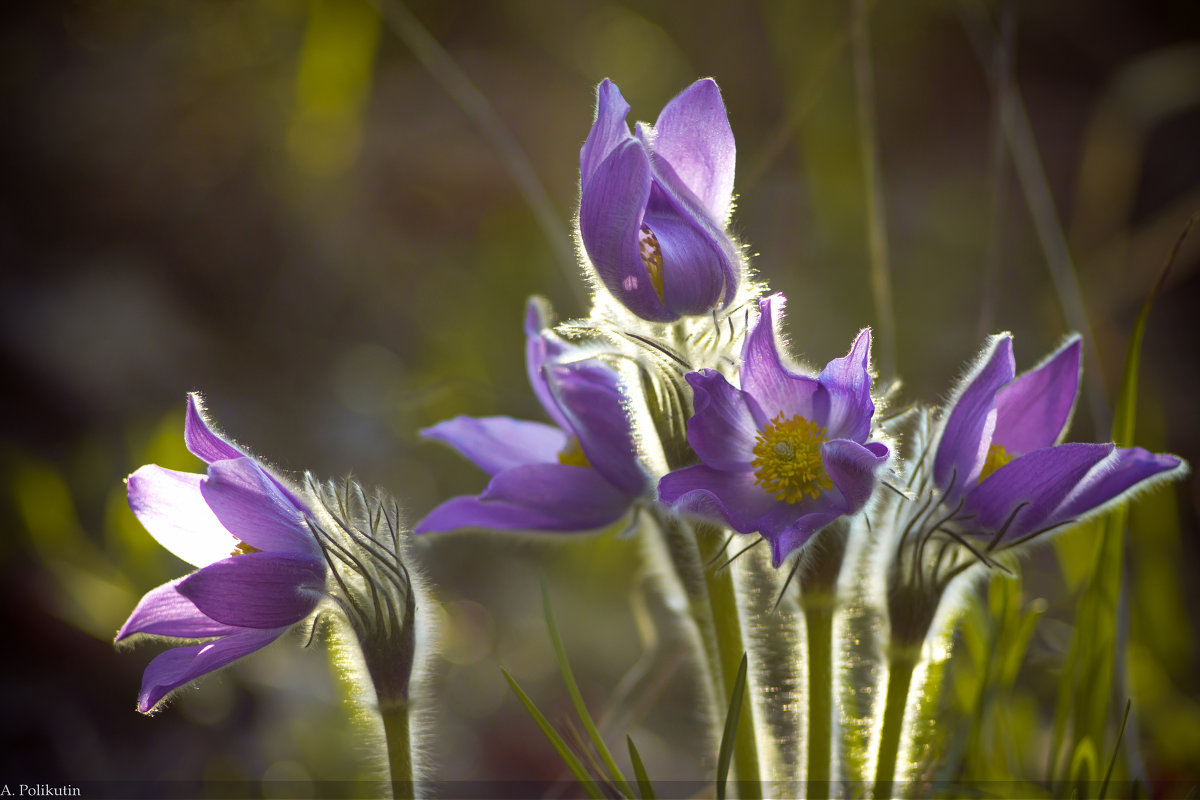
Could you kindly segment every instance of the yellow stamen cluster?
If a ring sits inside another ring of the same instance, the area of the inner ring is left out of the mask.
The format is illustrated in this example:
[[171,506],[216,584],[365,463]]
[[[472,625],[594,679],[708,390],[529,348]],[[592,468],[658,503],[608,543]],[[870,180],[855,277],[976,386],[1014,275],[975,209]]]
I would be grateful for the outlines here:
[[578,438],[573,436],[568,439],[567,443],[558,455],[558,460],[560,464],[571,466],[589,467],[591,466],[585,454],[582,449]]
[[660,246],[656,236],[648,227],[644,226],[639,230],[639,246],[642,259],[653,287],[660,301],[663,301],[664,286],[663,267],[663,258]]
[[786,420],[782,412],[759,432],[753,451],[755,458],[751,463],[755,473],[755,482],[779,500],[792,504],[807,496],[817,498],[823,490],[832,489],[832,482],[825,470],[820,452],[820,444],[825,441],[826,430],[798,414]]
[[232,556],[261,552],[260,549],[248,544],[243,541],[239,541],[238,543],[230,554]]
[[1009,454],[1002,445],[994,444],[989,447],[987,455],[978,480],[981,482],[988,477],[998,469],[1006,465],[1014,458],[1014,454]]

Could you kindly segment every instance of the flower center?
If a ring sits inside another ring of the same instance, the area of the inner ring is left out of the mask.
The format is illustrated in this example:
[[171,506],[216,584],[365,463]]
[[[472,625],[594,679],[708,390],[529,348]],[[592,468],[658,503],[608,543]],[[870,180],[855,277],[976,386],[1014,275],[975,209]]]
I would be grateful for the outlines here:
[[640,253],[653,287],[660,301],[663,302],[663,259],[661,249],[656,236],[648,227],[642,226],[639,232],[639,243]]
[[558,455],[558,460],[560,464],[571,466],[587,467],[591,466],[583,450],[577,437],[571,435],[563,448]]
[[755,458],[751,463],[755,474],[755,482],[782,502],[795,503],[807,495],[816,498],[821,492],[832,488],[832,482],[825,470],[819,447],[825,440],[826,431],[815,423],[799,415],[786,420],[782,412],[759,432],[753,451]]
[[993,472],[1009,463],[1015,456],[1014,454],[1009,454],[1002,445],[994,444],[989,447],[984,464],[981,470],[978,481],[981,482],[991,475]]

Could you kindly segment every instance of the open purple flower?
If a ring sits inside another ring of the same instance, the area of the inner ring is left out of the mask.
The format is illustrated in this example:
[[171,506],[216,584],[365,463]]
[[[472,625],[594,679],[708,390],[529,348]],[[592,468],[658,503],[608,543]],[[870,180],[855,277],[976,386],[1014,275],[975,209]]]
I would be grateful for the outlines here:
[[308,511],[298,498],[260,465],[211,429],[201,412],[196,394],[188,397],[184,442],[192,453],[208,463],[207,475],[184,473],[147,464],[127,479],[129,506],[147,530],[170,551],[201,569],[146,593],[118,634],[117,642],[138,634],[205,641],[168,650],[151,661],[144,673],[137,709],[148,714],[173,690],[265,646],[312,613],[325,593],[325,560],[305,520]]
[[561,531],[580,531],[601,528],[623,517],[632,502],[647,489],[647,478],[639,463],[630,424],[615,373],[599,361],[582,358],[575,348],[546,329],[544,312],[536,301],[530,301],[526,317],[527,367],[532,388],[555,425],[497,417],[476,418],[460,416],[421,431],[424,436],[446,443],[492,476],[482,495],[456,497],[438,506],[413,529],[417,533],[473,528]]
[[632,136],[625,120],[630,108],[614,83],[606,79],[598,86],[596,118],[580,154],[581,192],[579,223],[583,247],[603,285],[634,314],[651,321],[673,321],[684,315],[699,315],[728,305],[738,290],[742,266],[725,228],[732,201],[736,146],[717,84],[710,79],[697,81],[665,105],[653,127],[638,122]]
[[708,369],[686,375],[693,389],[695,414],[688,422],[687,439],[703,463],[667,474],[659,483],[659,498],[679,510],[719,517],[740,533],[758,532],[771,543],[773,562],[776,567],[818,531],[841,516],[861,511],[874,489],[878,470],[888,461],[889,447],[879,442],[868,442],[874,410],[869,369],[870,329],[859,334],[846,357],[832,360],[816,378],[790,371],[782,362],[774,332],[786,302],[781,294],[760,301],[761,317],[744,344],[740,374],[741,389],[733,387],[720,373]]
[[993,336],[976,369],[968,376],[945,417],[934,456],[933,481],[943,494],[943,504],[955,510],[954,519],[964,530],[996,538],[996,544],[1015,542],[1092,513],[1147,480],[1180,468],[1183,463],[1177,456],[1151,453],[1141,448],[1119,448],[1112,444],[1059,444],[1069,421],[1080,385],[1081,349],[1077,335],[1035,368],[1016,378],[1011,336]]

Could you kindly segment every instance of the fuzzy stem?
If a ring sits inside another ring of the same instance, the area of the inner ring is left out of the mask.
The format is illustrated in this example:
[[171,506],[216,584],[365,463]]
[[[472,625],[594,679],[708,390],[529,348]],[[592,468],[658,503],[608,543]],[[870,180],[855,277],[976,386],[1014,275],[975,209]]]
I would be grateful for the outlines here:
[[808,661],[808,753],[806,783],[807,797],[816,800],[828,797],[831,776],[832,708],[833,667],[832,652],[834,599],[831,595],[819,596],[805,596],[803,604],[806,625]]
[[380,703],[380,714],[384,729],[392,792],[392,796],[398,800],[410,800],[415,797],[415,790],[411,749],[409,706],[401,700]]
[[833,619],[838,599],[837,586],[847,547],[849,529],[840,524],[826,529],[811,540],[798,565],[801,588],[801,604],[805,617],[806,643],[808,662],[808,749],[806,783],[807,797],[826,799],[830,790],[833,730]]
[[889,675],[884,714],[876,767],[874,797],[879,800],[893,797],[893,786],[900,744],[904,727],[909,690],[914,670],[918,662],[918,651],[908,648],[894,648],[889,659],[888,670]]
[[728,706],[725,686],[721,678],[721,663],[717,652],[712,610],[708,597],[708,591],[704,576],[705,568],[693,531],[689,527],[673,517],[665,516],[658,520],[666,553],[687,600],[688,614],[698,636],[702,659],[699,667],[702,673],[701,682],[709,694],[708,700],[712,707],[712,735],[714,740],[720,739],[720,719],[722,710]]
[[[714,678],[720,685],[720,696],[728,703],[741,660],[746,651],[742,631],[731,565],[719,570],[716,565],[710,565],[705,571],[705,580],[713,624],[709,630],[715,641],[707,649],[716,649],[719,670],[714,670]],[[763,797],[757,745],[754,703],[742,702],[739,722],[734,747],[734,762],[740,797],[752,800]],[[707,526],[697,526],[696,535],[701,557],[706,563],[716,556],[723,542],[722,532]],[[702,636],[707,632],[701,627]]]

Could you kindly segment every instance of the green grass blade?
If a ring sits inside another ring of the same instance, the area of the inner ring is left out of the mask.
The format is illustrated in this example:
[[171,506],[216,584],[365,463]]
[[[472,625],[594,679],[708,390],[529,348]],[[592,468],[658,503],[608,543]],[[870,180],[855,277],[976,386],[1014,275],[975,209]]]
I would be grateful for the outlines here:
[[1175,261],[1183,243],[1200,218],[1200,212],[1192,216],[1178,237],[1151,291],[1144,302],[1137,318],[1128,346],[1116,412],[1113,424],[1113,439],[1118,446],[1129,447],[1133,445],[1134,426],[1136,417],[1138,373],[1140,362],[1140,351],[1150,310]]
[[1097,756],[1093,740],[1085,735],[1074,749],[1068,775],[1068,785],[1059,793],[1059,797],[1084,798],[1088,796],[1087,788],[1093,779],[1095,772]]
[[745,689],[747,673],[747,656],[743,654],[731,696],[723,734],[719,749],[716,780],[717,800],[724,800],[726,793],[726,785],[732,757]]
[[656,800],[652,785],[648,777],[642,760],[631,737],[627,735],[627,744],[628,750],[633,767],[639,790],[641,800]]
[[514,692],[573,774],[593,800],[603,800],[603,794],[598,787],[597,782],[588,772],[578,757],[570,749],[564,740],[548,721],[507,670],[500,669]]
[[1131,700],[1127,700],[1123,718],[1103,782],[1098,795],[1098,800],[1104,800],[1107,790],[1120,750],[1121,745],[1132,705]]
[[[1123,506],[1115,509],[1100,521],[1102,533],[1092,574],[1078,605],[1076,634],[1071,650],[1079,655],[1073,671],[1064,672],[1061,691],[1073,695],[1073,733],[1070,753],[1071,773],[1088,760],[1095,761],[1094,751],[1103,741],[1114,684],[1123,693],[1125,685],[1126,633],[1117,622],[1123,600],[1121,590],[1124,568],[1125,531],[1128,509]],[[1200,218],[1199,214],[1192,217],[1178,238],[1157,279],[1142,306],[1131,334],[1112,425],[1113,440],[1118,446],[1129,447],[1134,441],[1141,347],[1149,313],[1185,239]]]
[[[1178,237],[1136,319],[1127,350],[1117,404],[1114,412],[1112,436],[1118,447],[1134,446],[1141,350],[1150,311],[1171,270],[1180,248],[1200,217],[1198,213],[1192,217]],[[1123,506],[1108,515],[1104,521],[1104,534],[1101,544],[1100,562],[1094,575],[1096,595],[1101,613],[1116,608],[1123,600],[1120,589],[1124,571],[1124,538],[1129,509]],[[1119,692],[1125,692],[1127,679],[1124,673],[1127,645],[1124,632],[1111,620],[1112,631],[1104,630],[1104,637],[1112,640],[1115,657],[1105,649],[1097,653],[1097,658],[1106,660],[1104,664],[1092,666],[1098,674],[1093,702],[1102,708],[1108,708],[1109,695],[1113,690],[1114,681]],[[1091,730],[1083,730],[1097,743],[1101,742],[1106,714],[1093,717]]]
[[878,368],[885,379],[897,376],[895,314],[888,251],[886,206],[883,193],[875,108],[875,88],[869,38],[869,4],[864,0],[854,0],[852,5],[851,48],[856,90],[860,153],[865,183],[870,284],[875,306],[876,335],[874,352]]
[[517,140],[485,95],[453,58],[400,0],[375,0],[374,4],[395,34],[495,148],[530,209],[560,264],[573,279],[577,273],[576,258],[571,246],[571,238],[561,221],[561,216]]
[[984,2],[959,2],[960,15],[972,45],[990,83],[1003,93],[998,99],[1001,112],[1001,123],[1016,176],[1045,259],[1046,265],[1062,311],[1069,326],[1084,335],[1084,344],[1092,367],[1084,376],[1084,389],[1094,420],[1107,420],[1109,416],[1102,376],[1099,369],[1100,359],[1088,319],[1082,290],[1050,188],[1040,152],[1021,93],[1015,82],[1003,80],[991,66],[998,35],[994,29]]
[[[1128,346],[1112,430],[1113,441],[1120,447],[1130,447],[1134,444],[1137,409],[1140,357],[1147,321],[1152,307],[1173,266],[1183,244],[1200,218],[1199,212],[1192,216],[1178,236],[1152,288],[1140,309]],[[1121,550],[1112,554],[1112,560],[1120,559],[1119,563],[1110,563],[1106,572],[1106,598],[1116,598],[1121,605],[1118,611],[1121,619],[1128,619],[1127,596],[1121,592],[1125,564],[1124,537],[1129,511],[1128,507],[1123,507],[1108,516],[1103,547],[1111,542]],[[1126,673],[1128,660],[1128,624],[1113,623],[1116,629],[1114,635],[1116,656],[1109,669],[1116,673],[1105,686],[1110,692],[1115,681],[1117,692],[1128,694],[1128,677]],[[1114,758],[1109,767],[1110,773],[1120,750],[1123,732],[1132,706],[1127,702],[1123,721],[1114,751]],[[1134,766],[1134,779],[1144,770],[1144,765]],[[1139,728],[1135,716],[1134,729]]]
[[633,792],[621,772],[598,730],[585,704],[569,663],[557,627],[550,600],[545,575],[540,580],[544,612],[547,626],[561,673],[579,718],[582,722],[593,746],[622,793],[627,797],[633,797]]

